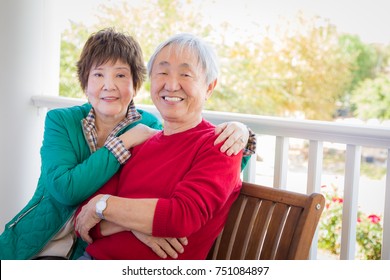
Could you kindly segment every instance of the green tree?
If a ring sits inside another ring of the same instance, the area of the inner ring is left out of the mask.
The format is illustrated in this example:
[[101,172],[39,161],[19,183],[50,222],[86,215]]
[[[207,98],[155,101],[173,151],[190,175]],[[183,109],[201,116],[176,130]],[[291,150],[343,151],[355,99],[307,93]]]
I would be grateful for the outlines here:
[[78,60],[82,47],[87,39],[89,34],[86,26],[79,23],[71,23],[71,28],[67,30],[62,34],[61,49],[60,72],[60,95],[69,97],[80,98],[85,97],[78,81],[76,63]]
[[[77,80],[75,65],[82,47],[89,34],[103,28],[114,27],[119,31],[127,32],[138,40],[143,49],[146,62],[156,46],[170,35],[181,32],[190,32],[206,38],[216,47],[220,60],[221,75],[214,95],[206,104],[206,109],[276,116],[303,116],[309,119],[318,119],[329,120],[333,118],[340,107],[356,109],[356,115],[364,116],[363,109],[368,106],[367,94],[374,92],[361,82],[367,79],[375,79],[381,73],[389,70],[390,47],[385,48],[378,46],[364,45],[356,35],[339,35],[335,26],[318,17],[306,19],[300,14],[290,21],[280,23],[274,28],[263,29],[259,27],[256,33],[233,42],[229,36],[234,28],[227,23],[224,24],[225,32],[216,32],[215,28],[202,23],[201,5],[197,1],[183,0],[146,0],[141,4],[133,5],[132,1],[122,0],[102,5],[97,16],[98,22],[91,26],[85,26],[79,23],[72,23],[70,29],[65,31],[62,38],[61,69],[61,96],[84,97]],[[136,98],[137,103],[151,103],[149,96],[150,85],[147,81]],[[386,100],[385,83],[382,78],[374,82],[382,85],[375,88],[382,91],[382,98],[377,90],[375,100]],[[386,118],[383,109],[374,109],[370,113]]]
[[363,80],[367,78],[371,78],[375,77],[376,72],[378,63],[378,53],[373,45],[364,44],[357,35],[345,34],[339,36],[339,42],[343,55],[348,56],[351,62],[351,69],[352,79],[349,90],[351,91]]
[[366,79],[370,79],[375,77],[378,71],[380,56],[376,48],[372,45],[368,45],[363,43],[358,36],[349,34],[342,34],[339,38],[340,52],[341,50],[342,55],[350,60],[350,65],[351,81],[340,101],[341,106],[339,107],[347,113],[353,112],[356,108],[354,103],[351,103],[351,94],[354,90],[362,81]]
[[[99,22],[96,28],[102,28],[112,26],[121,31],[125,31],[136,38],[141,44],[146,60],[150,57],[156,46],[163,41],[169,36],[181,32],[192,32],[205,37],[209,36],[210,27],[204,26],[201,23],[202,16],[199,10],[196,10],[191,0],[184,1],[178,0],[146,0],[141,4],[132,7],[131,1],[118,1],[110,5],[103,5],[100,10],[101,12],[97,15]],[[189,9],[185,7],[189,5],[195,9]]]
[[337,42],[338,36],[334,26],[327,24],[318,26],[318,19],[308,19],[298,16],[294,24],[279,25],[274,32],[269,32],[266,37],[252,38],[235,44],[231,47],[227,47],[223,50],[222,77],[220,92],[221,100],[213,98],[213,109],[217,109],[222,102],[229,111],[282,116],[289,116],[304,112],[305,118],[316,119],[331,119],[337,107],[337,102],[344,92],[350,81],[349,60],[340,54],[339,46]]
[[[348,104],[351,108],[353,115],[358,118],[366,120],[366,119],[375,118],[382,120],[389,119],[390,114],[388,109],[390,105],[390,89],[389,85],[390,81],[390,46],[374,45],[365,45],[357,39],[350,35],[348,42],[349,42],[349,53],[355,56],[355,67],[353,72],[354,76],[354,80],[350,87],[351,93],[347,95],[350,99]],[[350,43],[352,38],[354,43]]]
[[355,116],[359,118],[364,120],[372,118],[377,118],[383,120],[390,119],[390,75],[385,75],[383,74],[373,79],[367,79],[360,83],[353,92],[352,97],[352,104],[354,104],[355,110]]

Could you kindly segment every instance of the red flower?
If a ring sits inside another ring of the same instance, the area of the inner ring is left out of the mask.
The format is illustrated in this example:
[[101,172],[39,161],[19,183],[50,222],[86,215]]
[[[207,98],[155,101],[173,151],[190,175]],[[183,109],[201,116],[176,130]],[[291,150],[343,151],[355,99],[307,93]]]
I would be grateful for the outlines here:
[[334,202],[343,203],[343,198],[337,197],[333,197],[332,200]]
[[376,224],[380,222],[381,218],[378,216],[374,214],[369,215],[368,217],[372,223]]

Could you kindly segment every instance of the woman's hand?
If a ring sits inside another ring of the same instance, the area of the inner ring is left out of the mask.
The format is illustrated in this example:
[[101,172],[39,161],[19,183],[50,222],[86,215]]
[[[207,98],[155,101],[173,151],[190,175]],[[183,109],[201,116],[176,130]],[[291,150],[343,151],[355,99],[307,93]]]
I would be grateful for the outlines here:
[[217,126],[216,126],[215,130],[216,134],[219,134],[218,138],[215,140],[214,145],[216,145],[224,141],[224,144],[220,147],[221,152],[226,152],[227,155],[237,155],[247,144],[249,137],[249,131],[247,127],[243,123],[237,122],[226,122],[228,123],[223,123]]
[[178,253],[184,253],[184,246],[188,244],[187,238],[164,238],[156,237],[139,232],[133,230],[132,232],[139,240],[152,249],[154,253],[155,253],[160,257],[165,259],[168,255],[175,259],[178,257]]
[[95,225],[101,221],[101,219],[97,216],[96,211],[96,207],[95,206],[97,202],[103,195],[98,195],[93,198],[85,205],[82,208],[80,212],[77,216],[75,225],[75,229],[83,240],[87,242],[89,244],[93,242],[92,238],[89,234],[90,229],[94,227]]
[[129,149],[140,144],[144,142],[148,139],[150,138],[158,132],[158,130],[153,129],[143,124],[138,124],[121,135],[119,137],[122,141],[127,149]]

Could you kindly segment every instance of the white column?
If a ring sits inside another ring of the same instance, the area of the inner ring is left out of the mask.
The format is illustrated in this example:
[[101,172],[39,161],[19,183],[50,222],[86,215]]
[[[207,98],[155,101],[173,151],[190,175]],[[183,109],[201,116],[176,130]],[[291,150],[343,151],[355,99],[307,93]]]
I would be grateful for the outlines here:
[[40,0],[0,0],[0,32],[1,36],[0,53],[0,79],[1,91],[0,114],[0,205],[0,234],[3,230],[5,223],[21,209],[31,197],[36,187],[40,171],[40,157],[39,152],[42,140],[45,111],[32,106],[31,95],[52,94],[58,94],[59,68],[60,34],[55,21],[56,12],[54,6],[56,1]]

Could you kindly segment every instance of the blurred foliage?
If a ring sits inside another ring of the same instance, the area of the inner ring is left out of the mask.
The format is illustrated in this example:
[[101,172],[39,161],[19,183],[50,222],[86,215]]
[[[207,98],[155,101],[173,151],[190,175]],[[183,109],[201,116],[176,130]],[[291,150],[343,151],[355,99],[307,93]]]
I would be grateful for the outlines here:
[[390,75],[382,74],[372,79],[366,79],[360,82],[358,86],[354,89],[351,101],[354,105],[354,111],[356,116],[361,119],[369,119],[373,118],[384,119],[390,119]]
[[[234,28],[228,22],[221,26],[226,32],[215,32],[215,26],[203,25],[201,6],[197,1],[185,0],[145,0],[142,4],[134,6],[131,1],[117,1],[102,5],[99,10],[97,23],[89,26],[74,22],[63,34],[62,39],[60,95],[64,96],[83,97],[76,75],[75,65],[82,47],[89,34],[109,26],[133,36],[141,43],[146,62],[156,46],[171,35],[180,32],[190,32],[203,37],[215,47],[220,58],[221,73],[214,95],[206,104],[206,109],[264,115],[281,116],[303,116],[308,119],[330,120],[340,115],[347,116],[354,114],[361,118],[389,118],[390,94],[389,87],[390,47],[366,45],[357,36],[346,34],[339,34],[335,26],[317,17],[308,19],[299,14],[291,21],[280,22],[272,28],[259,27],[257,36],[245,37],[232,42],[230,34]],[[135,102],[151,104],[149,96],[150,83],[146,81]]]
[[347,92],[344,95],[344,100],[342,100],[344,107],[348,108],[355,117],[365,120],[372,118],[377,118],[381,120],[389,119],[390,114],[387,109],[390,105],[390,90],[389,86],[390,80],[390,47],[385,47],[377,45],[368,45],[363,43],[357,35],[341,35],[339,39],[344,56],[349,56],[352,62],[351,69],[352,79]]
[[275,33],[279,35],[276,39],[268,36],[258,41],[253,40],[245,42],[236,43],[233,47],[226,47],[222,56],[226,58],[226,65],[222,65],[222,79],[220,93],[235,97],[231,99],[224,99],[226,108],[230,102],[234,107],[232,111],[281,116],[289,116],[304,113],[306,118],[313,119],[331,119],[336,108],[337,101],[343,93],[351,78],[349,67],[350,61],[341,56],[337,39],[336,29],[330,25],[316,27],[315,20],[307,20],[302,17],[297,17],[298,24],[293,25],[288,23],[284,26],[279,26]]
[[352,80],[350,84],[349,91],[352,91],[357,85],[361,81],[367,78],[374,78],[379,55],[374,46],[364,44],[357,35],[352,35],[348,34],[344,34],[339,37],[339,42],[343,56],[349,57],[351,62],[350,69],[352,76]]
[[71,23],[71,28],[65,31],[62,35],[61,48],[60,71],[60,95],[70,97],[76,98],[80,98],[84,97],[82,90],[78,81],[76,63],[78,61],[81,51],[81,50],[89,35],[87,28],[83,25],[78,23]]
[[[344,204],[343,196],[339,191],[337,186],[332,185],[330,186],[322,186],[322,191],[326,200],[325,208],[320,219],[318,235],[318,244],[319,248],[323,249],[334,255],[340,255],[341,243],[342,221],[343,206]],[[356,230],[356,249],[357,247],[356,258],[359,259],[377,260],[381,259],[382,237],[383,232],[382,217],[376,214],[367,214],[358,210]]]

